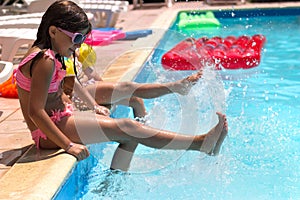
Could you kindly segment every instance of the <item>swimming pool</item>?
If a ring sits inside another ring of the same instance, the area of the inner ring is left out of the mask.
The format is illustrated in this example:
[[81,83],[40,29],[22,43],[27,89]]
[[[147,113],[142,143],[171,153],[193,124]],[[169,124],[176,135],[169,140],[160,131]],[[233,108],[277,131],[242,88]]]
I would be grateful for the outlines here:
[[[203,131],[213,124],[215,110],[221,110],[226,111],[229,124],[229,135],[225,141],[220,155],[216,157],[208,157],[196,152],[166,151],[159,151],[140,146],[129,173],[115,172],[108,170],[110,161],[115,144],[111,143],[104,145],[90,145],[92,156],[86,160],[78,163],[72,174],[55,198],[58,199],[66,198],[71,199],[300,199],[300,168],[299,164],[300,148],[300,100],[299,93],[300,60],[299,56],[300,50],[300,8],[287,9],[268,9],[256,10],[215,12],[216,17],[220,19],[222,25],[221,29],[178,33],[175,24],[162,40],[157,49],[136,78],[137,82],[152,82],[181,77],[193,72],[165,72],[160,65],[160,57],[175,44],[187,36],[200,37],[204,35],[213,36],[217,34],[222,36],[260,33],[265,35],[267,39],[262,57],[262,63],[256,68],[245,70],[213,72],[206,70],[204,80],[194,87],[191,96],[181,98],[171,94],[155,100],[146,100],[146,105],[149,111],[149,121],[152,125],[176,131],[192,129],[199,131]],[[117,117],[132,117],[127,108],[121,108],[115,113]],[[184,126],[186,121],[194,126]],[[196,112],[181,112],[191,110]],[[197,113],[196,119],[193,113]]]

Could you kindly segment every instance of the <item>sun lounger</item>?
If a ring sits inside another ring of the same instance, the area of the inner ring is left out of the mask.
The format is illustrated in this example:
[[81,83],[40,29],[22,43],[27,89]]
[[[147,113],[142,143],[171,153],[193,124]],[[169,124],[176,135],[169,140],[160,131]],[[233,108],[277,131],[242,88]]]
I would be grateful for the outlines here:
[[84,4],[94,4],[109,5],[123,6],[128,7],[129,2],[127,1],[110,0],[80,0],[76,2],[79,2],[77,3]]
[[80,5],[87,13],[92,13],[94,17],[91,21],[92,25],[95,27],[114,27],[119,16],[120,12],[126,12],[128,11],[129,3],[128,1],[124,1],[104,0],[76,0],[78,1],[74,1]]
[[209,5],[230,5],[239,4],[243,4],[247,1],[243,0],[204,0],[205,3]]
[[[38,27],[40,24],[42,16],[43,16],[44,12],[38,12],[36,13],[29,13],[25,14],[13,15],[0,16],[0,29],[3,28],[38,28]],[[90,13],[88,15],[89,20],[92,20],[94,16]]]
[[[91,22],[94,27],[114,27],[119,16],[119,12],[128,12],[129,3],[128,1],[100,0],[74,0],[77,4],[83,8],[87,13]],[[1,13],[7,13],[20,14],[29,13],[41,13],[45,11],[55,0],[22,0],[22,3],[19,3],[20,0],[16,0],[12,5],[1,5],[2,10],[9,10]],[[36,23],[31,20],[31,23],[26,23],[22,28],[34,28]],[[8,21],[5,25],[4,22],[2,28],[9,28],[13,26],[7,24],[9,23]]]
[[0,14],[4,15],[7,14],[19,14],[28,13],[41,12],[45,12],[48,7],[54,2],[57,0],[14,0],[9,6],[8,3],[11,0],[5,0],[5,2],[0,6],[1,10]]
[[24,1],[24,6],[26,10],[26,13],[32,13],[41,12],[45,12],[48,7],[57,0],[21,0]]
[[12,74],[13,72],[13,63],[5,61],[0,61],[0,84],[8,80]]
[[8,29],[0,29],[0,35],[1,55],[1,60],[10,61],[8,62],[13,62],[13,59],[17,52],[20,47],[24,45],[32,45],[32,44],[36,38],[37,29],[21,28],[10,28]]
[[11,20],[22,19],[26,18],[24,19],[33,18],[41,18],[43,16],[44,12],[38,12],[34,13],[30,13],[17,15],[8,15],[0,16],[0,21],[3,22],[1,21]]
[[2,21],[1,20],[0,18],[0,29],[6,28],[4,29],[13,28],[38,28],[39,25],[41,21],[41,18],[30,18],[26,19],[14,19]]
[[39,24],[40,24],[42,16],[43,16],[44,12],[38,12],[36,13],[31,13],[15,15],[10,15],[0,16],[0,29],[7,28],[38,28]]
[[160,2],[156,2],[156,1],[153,3],[145,3],[144,0],[133,0],[133,7],[134,9],[141,8],[148,6],[167,6],[169,8],[173,6],[174,0],[163,0]]
[[11,13],[11,10],[15,8],[15,7],[22,6],[17,3],[19,1],[15,0],[14,1],[8,0],[4,0],[0,6],[0,15],[3,15]]

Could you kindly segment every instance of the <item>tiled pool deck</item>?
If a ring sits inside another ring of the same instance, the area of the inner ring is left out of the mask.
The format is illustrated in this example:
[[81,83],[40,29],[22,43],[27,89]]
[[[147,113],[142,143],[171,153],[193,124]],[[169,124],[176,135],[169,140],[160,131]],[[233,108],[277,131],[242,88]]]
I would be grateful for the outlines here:
[[[18,100],[14,99],[0,98],[0,199],[51,199],[76,162],[74,157],[65,153],[61,150],[55,151],[47,151],[45,150],[37,152],[33,146],[30,134],[23,119]],[[122,27],[124,31],[147,29],[153,29],[153,34],[145,38],[141,38],[135,41],[118,41],[108,46],[100,47],[95,48],[98,56],[97,63],[97,71],[103,75],[104,80],[114,81],[123,80],[132,80],[132,79],[146,60],[152,49],[160,39],[166,29],[170,26],[178,11],[182,10],[213,9],[233,9],[267,7],[284,7],[295,6],[300,7],[300,3],[295,2],[287,3],[266,3],[252,4],[248,3],[240,5],[209,6],[201,2],[177,3],[172,7],[168,8],[163,6],[152,8],[137,9],[137,10],[130,9],[127,13],[121,13],[116,27]]]

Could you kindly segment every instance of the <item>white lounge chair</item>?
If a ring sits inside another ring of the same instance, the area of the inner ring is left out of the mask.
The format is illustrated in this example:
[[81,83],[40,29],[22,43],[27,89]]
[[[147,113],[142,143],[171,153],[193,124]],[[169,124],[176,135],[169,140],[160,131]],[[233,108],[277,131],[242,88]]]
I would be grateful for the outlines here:
[[[80,6],[86,11],[93,26],[98,27],[114,27],[118,18],[120,12],[128,12],[129,3],[128,1],[110,0],[72,0]],[[20,14],[29,13],[43,12],[56,0],[21,0],[23,3],[19,3],[20,0],[15,0],[15,4],[14,2],[13,5],[4,5],[4,3],[0,6],[1,10],[9,10],[1,13],[7,13]],[[34,26],[28,25],[22,27],[30,28]],[[6,3],[10,0],[5,0]],[[2,26],[5,27],[12,27],[10,26]]]
[[41,21],[41,19],[21,19],[19,20],[12,20],[1,22],[0,23],[0,28],[6,28],[6,29],[10,28],[14,28],[18,27],[19,28],[38,28],[39,25]]
[[24,2],[24,6],[22,6],[26,9],[26,13],[32,13],[41,12],[45,12],[48,7],[57,0],[21,0]]
[[24,45],[32,45],[34,41],[36,38],[37,29],[29,28],[10,28],[8,29],[0,29],[0,35],[1,55],[1,60],[12,62],[20,47]]
[[4,0],[0,6],[0,15],[10,14],[12,9],[15,9],[13,8],[18,7],[17,4],[17,2],[19,1],[15,0],[12,2],[9,0]]
[[128,7],[129,3],[128,1],[112,0],[78,0],[73,1],[81,4],[94,4],[109,5],[123,6]]
[[38,28],[39,24],[40,24],[43,13],[41,12],[39,13],[32,13],[28,14],[14,15],[0,16],[0,28]]
[[42,12],[46,11],[46,10],[52,3],[56,1],[57,0],[14,0],[14,2],[12,4],[8,5],[8,2],[10,2],[10,0],[5,0],[5,2],[0,6],[1,10],[0,14],[4,15],[5,14],[20,14],[27,13]]
[[[128,1],[100,0],[73,0],[86,11],[93,26],[96,27],[114,27],[116,23],[119,16],[120,12],[128,12],[129,3]],[[3,14],[4,13],[22,14],[27,13],[43,12],[56,0],[22,0],[23,3],[15,3],[12,5],[7,6],[1,5],[2,10],[9,10],[1,13]],[[26,22],[27,26],[22,26],[28,28],[34,27],[34,25],[27,25],[33,23],[27,23]],[[13,26],[5,26],[8,24],[4,24],[6,25],[2,27],[8,28]],[[15,1],[18,2],[18,0]],[[6,7],[6,9],[3,8]]]
[[13,72],[13,63],[5,61],[0,61],[0,84],[8,80],[12,74]]
[[161,2],[149,3],[145,3],[144,0],[133,0],[133,7],[134,9],[141,8],[148,6],[167,6],[169,8],[173,6],[174,2],[174,0],[164,0],[164,1],[162,0]]
[[78,3],[78,5],[82,7],[87,13],[91,13],[93,14],[93,18],[91,21],[92,25],[96,27],[114,27],[118,18],[120,13],[122,12],[126,12],[128,11],[129,3],[128,1],[121,1],[115,0],[117,1],[111,0],[75,0],[74,2]]
[[[31,13],[16,15],[10,15],[0,16],[0,29],[3,28],[38,28],[39,24],[40,26],[41,19],[44,13],[45,12],[38,12],[36,13]],[[89,20],[91,20],[93,19],[93,15],[90,13],[88,14]]]
[[209,5],[230,5],[243,4],[247,1],[245,0],[204,0],[205,3]]
[[8,15],[0,16],[0,21],[13,20],[17,19],[32,18],[41,18],[43,16],[44,12],[38,12],[34,13],[30,13],[18,15]]

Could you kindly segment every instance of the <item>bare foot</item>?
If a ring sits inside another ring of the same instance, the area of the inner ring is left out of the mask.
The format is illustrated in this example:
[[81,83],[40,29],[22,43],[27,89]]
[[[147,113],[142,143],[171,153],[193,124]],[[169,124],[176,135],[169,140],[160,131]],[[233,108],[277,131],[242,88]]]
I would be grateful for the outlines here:
[[[200,146],[200,151],[205,153],[209,155],[214,155],[214,151],[217,143],[218,143],[220,137],[222,137],[222,134],[224,130],[224,128],[227,129],[226,116],[218,112],[217,113],[219,121],[217,125],[213,128],[206,134],[205,133],[204,138],[202,141],[201,148]],[[222,142],[219,145],[218,149],[220,149]],[[226,132],[227,134],[227,131]],[[225,136],[224,137],[225,139]]]
[[198,81],[201,77],[203,73],[202,70],[199,70],[198,72],[187,77],[183,79],[176,82],[175,83],[172,88],[172,92],[173,91],[179,94],[183,95],[187,95],[191,89]]
[[211,154],[215,156],[219,154],[220,150],[224,140],[226,137],[228,133],[228,125],[226,117],[225,118],[225,122],[223,128],[223,129],[219,138],[215,146],[215,147],[211,153]]

